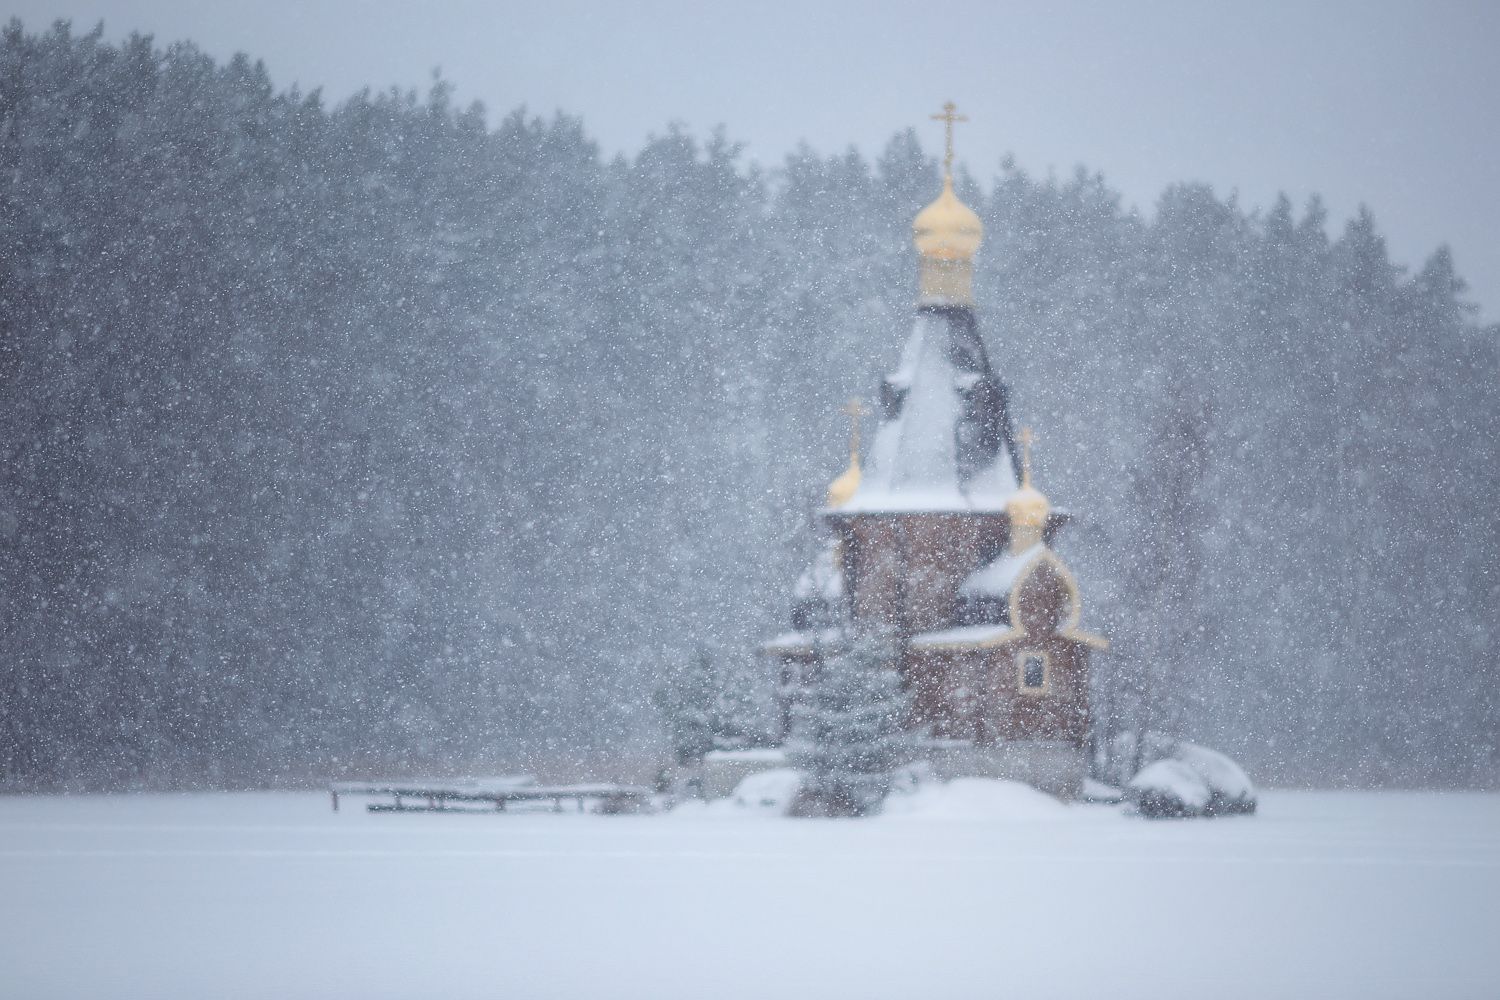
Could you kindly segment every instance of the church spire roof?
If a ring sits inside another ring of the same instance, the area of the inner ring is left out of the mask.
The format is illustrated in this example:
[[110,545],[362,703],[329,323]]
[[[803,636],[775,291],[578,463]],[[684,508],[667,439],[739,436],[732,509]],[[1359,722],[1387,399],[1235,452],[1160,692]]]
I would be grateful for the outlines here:
[[992,370],[973,312],[972,263],[983,233],[980,221],[952,192],[952,124],[965,120],[950,101],[936,118],[946,124],[944,188],[937,199],[918,214],[913,227],[919,255],[921,293],[916,324],[903,352],[900,368],[883,382],[881,398],[882,418],[858,490],[838,509],[842,512],[985,510],[1000,513],[1020,476],[1011,454],[1006,389]]

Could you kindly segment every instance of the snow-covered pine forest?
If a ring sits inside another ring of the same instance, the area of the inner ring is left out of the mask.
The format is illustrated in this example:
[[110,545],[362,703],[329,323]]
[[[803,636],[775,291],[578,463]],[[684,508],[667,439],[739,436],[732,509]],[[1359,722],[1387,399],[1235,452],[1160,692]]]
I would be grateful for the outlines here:
[[[897,132],[876,158],[803,149],[782,163],[758,164],[731,137],[665,129],[628,158],[604,158],[579,119],[455,106],[444,81],[422,94],[372,91],[339,104],[281,88],[250,58],[218,64],[194,48],[11,24],[0,46],[0,788],[275,784],[372,769],[478,771],[568,757],[623,760],[667,755],[651,695],[669,672],[701,655],[736,662],[783,625],[790,585],[817,548],[812,510],[845,460],[844,399],[871,395],[910,327],[914,282],[909,220],[939,186],[936,160],[912,132]],[[1013,164],[969,164],[960,188],[987,228],[975,281],[983,333],[1021,421],[1038,428],[1038,478],[1055,503],[1077,514],[1060,543],[1087,586],[1085,618],[1115,642],[1098,661],[1104,705],[1230,752],[1266,783],[1492,783],[1500,756],[1500,517],[1500,329],[1480,326],[1446,251],[1408,268],[1390,260],[1373,214],[1332,223],[1317,204],[1250,206],[1191,182],[1171,187],[1145,212],[1127,208],[1098,173],[1036,176]]]

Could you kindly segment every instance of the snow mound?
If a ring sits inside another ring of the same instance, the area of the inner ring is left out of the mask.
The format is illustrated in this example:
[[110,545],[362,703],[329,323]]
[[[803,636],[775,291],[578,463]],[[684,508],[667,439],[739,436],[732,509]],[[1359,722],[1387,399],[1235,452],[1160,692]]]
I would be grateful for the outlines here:
[[1115,804],[1124,800],[1124,794],[1121,789],[1092,778],[1085,778],[1082,785],[1081,799],[1085,802],[1104,804]]
[[908,794],[891,796],[886,799],[882,815],[922,820],[1027,822],[1059,820],[1068,814],[1068,807],[1060,801],[1022,782],[982,778],[960,778],[949,782],[922,784]]
[[764,816],[785,816],[802,787],[802,777],[798,770],[783,767],[756,772],[743,778],[729,796],[708,801],[689,799],[678,803],[670,812],[680,817],[700,816],[733,817]]
[[764,814],[784,815],[802,787],[802,777],[799,771],[789,768],[778,768],[753,774],[744,778],[736,787],[729,799],[738,809]]

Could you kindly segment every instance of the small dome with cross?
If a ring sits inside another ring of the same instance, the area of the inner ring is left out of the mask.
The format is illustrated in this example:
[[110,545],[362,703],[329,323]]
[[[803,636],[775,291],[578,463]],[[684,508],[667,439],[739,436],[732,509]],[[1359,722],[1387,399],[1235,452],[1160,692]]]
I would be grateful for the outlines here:
[[1044,494],[1033,486],[1031,480],[1031,446],[1034,440],[1034,435],[1030,427],[1024,427],[1020,435],[1022,447],[1023,473],[1021,486],[1007,499],[1006,508],[1011,523],[1013,544],[1030,545],[1040,541],[1051,510],[1050,504]]

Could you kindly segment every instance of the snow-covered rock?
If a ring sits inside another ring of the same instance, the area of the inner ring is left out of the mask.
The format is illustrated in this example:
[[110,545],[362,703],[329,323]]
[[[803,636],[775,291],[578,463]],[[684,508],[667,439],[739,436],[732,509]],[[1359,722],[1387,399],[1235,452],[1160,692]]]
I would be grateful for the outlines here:
[[1212,796],[1209,787],[1193,768],[1177,759],[1162,759],[1146,766],[1128,783],[1126,793],[1140,814],[1152,818],[1183,818],[1203,815]]
[[1155,818],[1206,817],[1255,813],[1256,797],[1253,785],[1245,773],[1233,760],[1218,752],[1196,744],[1176,741],[1157,759],[1146,765],[1126,786],[1125,793],[1140,815]]
[[1256,799],[1254,788],[1245,772],[1231,759],[1219,752],[1192,743],[1179,743],[1173,757],[1187,765],[1203,780],[1210,792],[1210,798],[1203,811],[1205,816],[1213,816],[1255,813]]

